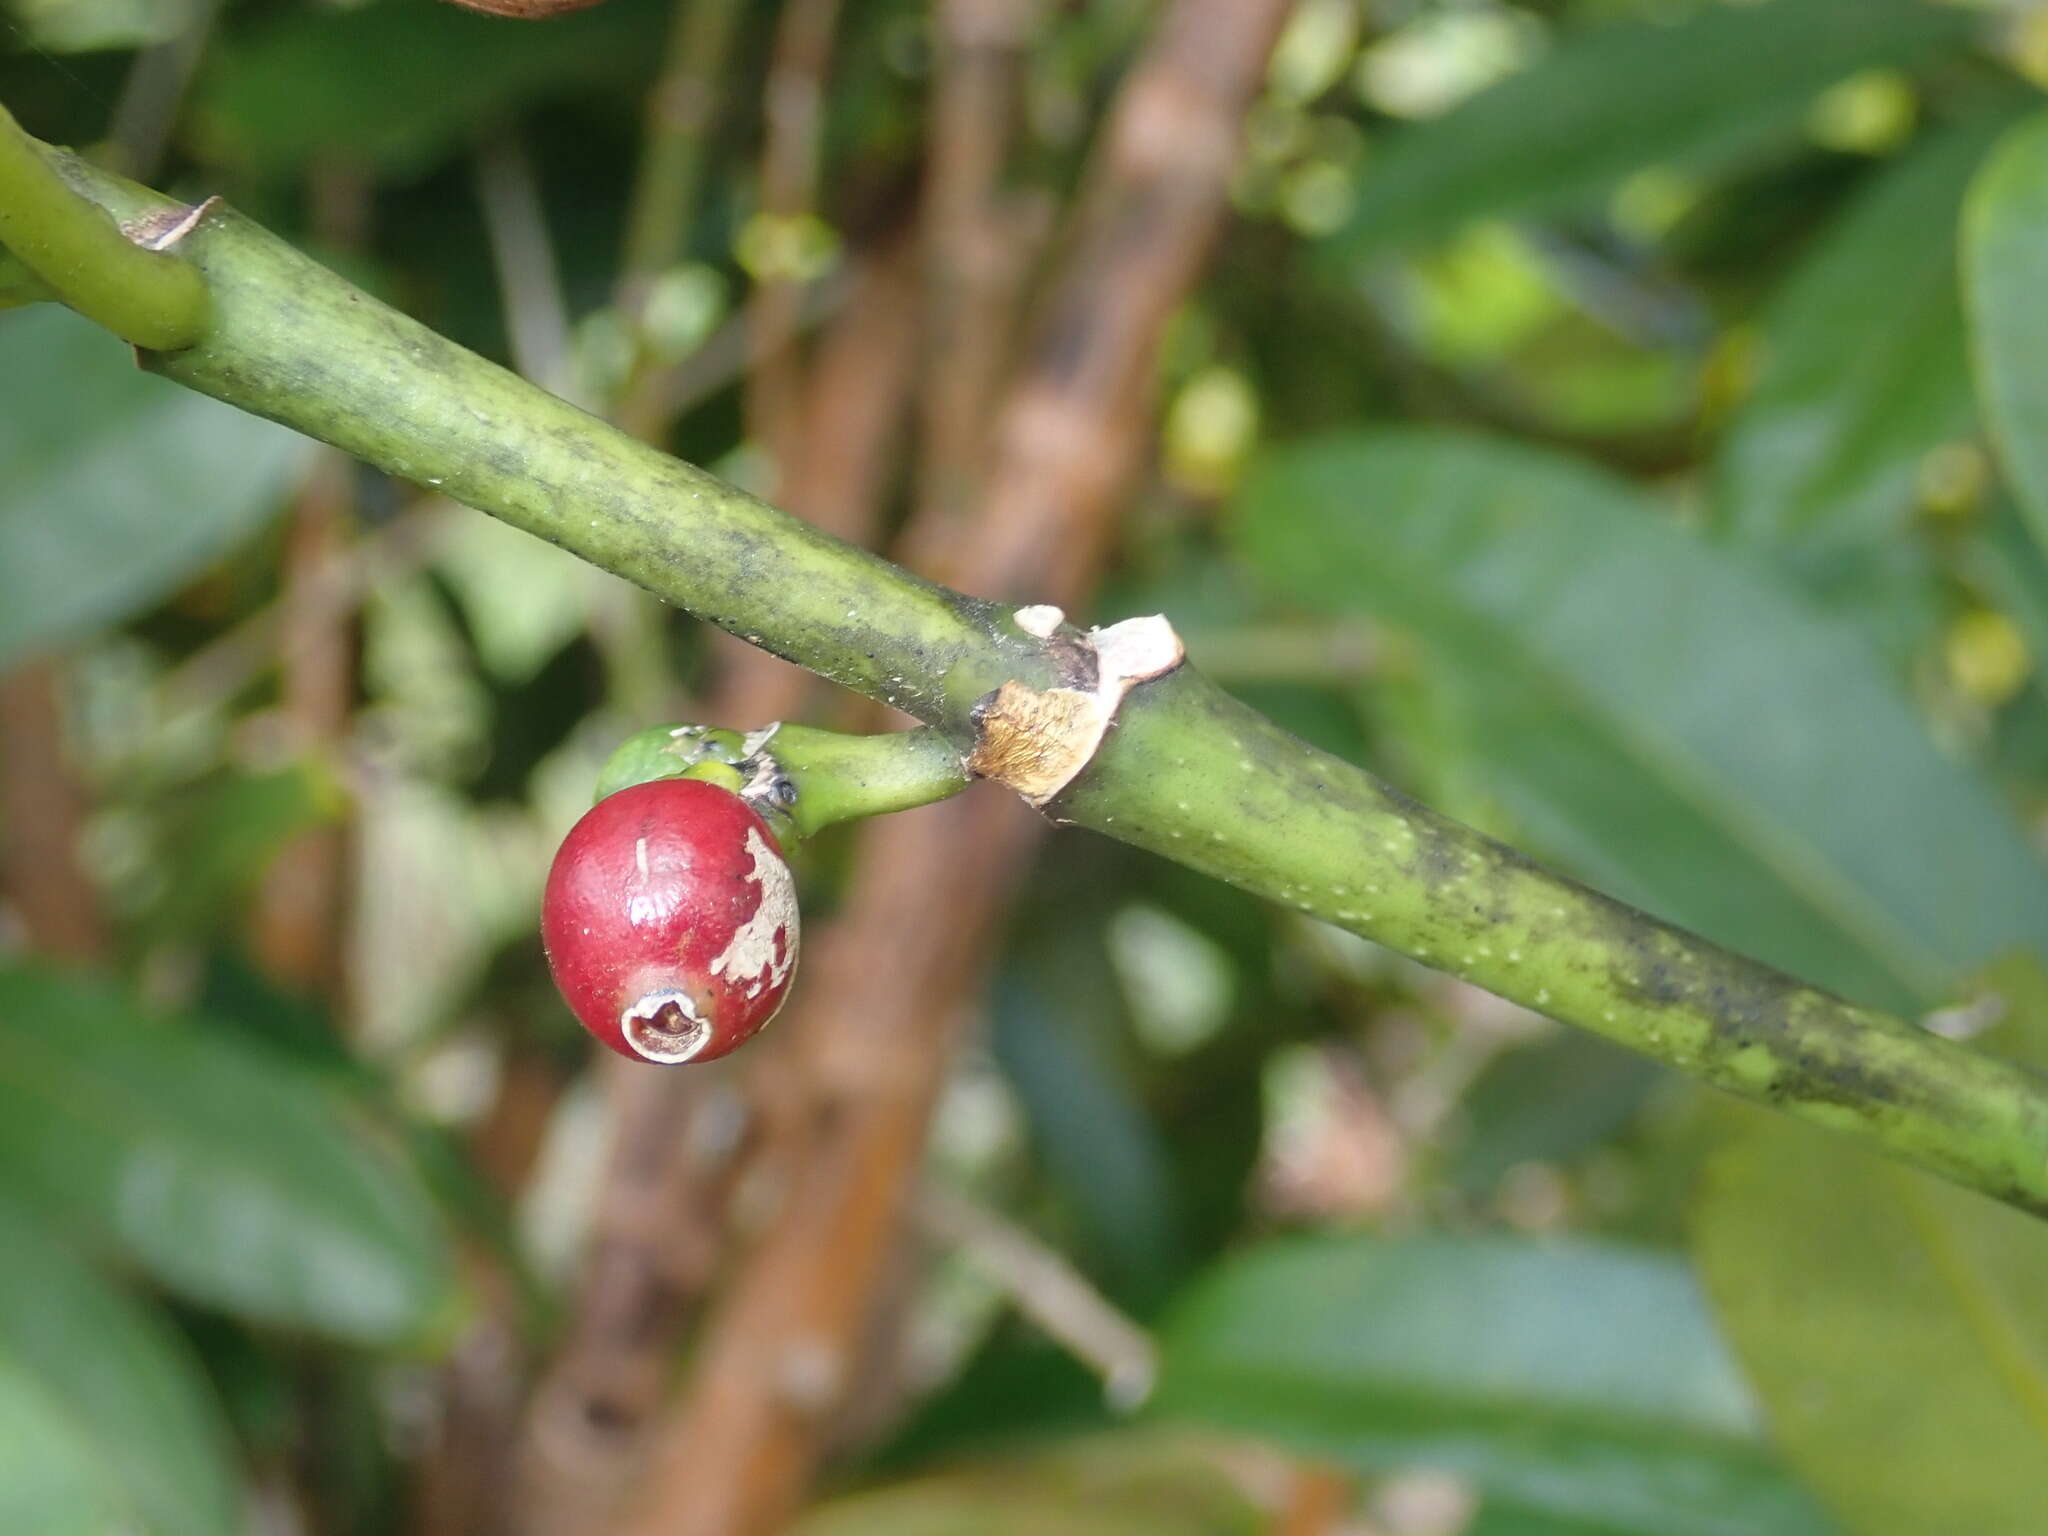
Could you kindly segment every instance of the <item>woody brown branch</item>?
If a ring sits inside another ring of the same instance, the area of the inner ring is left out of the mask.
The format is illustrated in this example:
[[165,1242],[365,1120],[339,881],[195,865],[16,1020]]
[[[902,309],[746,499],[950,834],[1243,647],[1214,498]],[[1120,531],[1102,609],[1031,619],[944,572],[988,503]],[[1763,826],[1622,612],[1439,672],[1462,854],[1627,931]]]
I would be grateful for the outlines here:
[[[971,795],[867,826],[845,917],[814,945],[796,1016],[787,1024],[808,1064],[809,1126],[784,1205],[727,1289],[703,1341],[690,1391],[668,1426],[646,1495],[622,1528],[629,1536],[743,1536],[778,1529],[799,1505],[860,1360],[860,1344],[900,1231],[905,1195],[1008,884],[1038,825],[1011,800]],[[1230,152],[1287,9],[1286,0],[1179,0],[1122,89],[1094,170],[1084,221],[1021,380],[998,418],[996,463],[961,577],[974,592],[1072,601],[1085,592],[1106,548],[1112,513],[1143,451],[1151,377],[1166,319],[1188,293],[1223,213]]]
[[[758,1135],[736,1079],[725,1071],[655,1072],[606,1056],[600,1061],[615,1127],[585,1260],[560,1347],[534,1392],[525,1417],[512,1522],[517,1529],[560,1536],[601,1529],[640,1465],[647,1427],[668,1392],[681,1339],[733,1238],[728,1203]],[[895,468],[917,346],[915,243],[906,229],[866,260],[846,306],[817,344],[804,411],[803,452],[790,483],[791,511],[854,543],[871,540]],[[701,712],[705,718],[750,723],[795,716],[816,683],[812,676],[750,647],[731,647],[727,671]]]
[[18,924],[29,947],[41,953],[76,961],[99,960],[108,950],[108,930],[100,897],[79,861],[79,844],[88,804],[69,758],[63,706],[63,668],[56,659],[35,659],[0,676],[0,906]]

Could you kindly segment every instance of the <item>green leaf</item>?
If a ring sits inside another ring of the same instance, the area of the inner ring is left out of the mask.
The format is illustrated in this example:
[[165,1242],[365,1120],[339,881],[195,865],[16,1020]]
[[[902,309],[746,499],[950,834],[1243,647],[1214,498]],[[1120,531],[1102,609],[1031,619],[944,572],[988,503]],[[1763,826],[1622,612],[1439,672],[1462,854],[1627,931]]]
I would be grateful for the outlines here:
[[164,892],[152,911],[153,927],[160,932],[191,935],[205,931],[249,894],[277,854],[299,834],[334,822],[341,807],[343,793],[325,764],[310,758],[263,773],[224,772],[166,799],[167,828],[162,861],[167,877]]
[[1115,1059],[1114,1043],[1124,1026],[1117,1012],[1116,983],[1100,953],[1076,952],[1087,936],[1075,935],[1076,943],[1056,950],[1065,968],[1003,976],[993,995],[993,1051],[1029,1122],[1031,1140],[1051,1186],[1071,1204],[1091,1267],[1102,1269],[1122,1302],[1156,1306],[1183,1255],[1171,1164],[1130,1072]]
[[2033,660],[2032,673],[2033,686],[2048,699],[2048,542],[2036,542],[2009,497],[1999,496],[1971,531],[1958,552],[1959,569],[2020,629]]
[[1768,4],[1699,6],[1680,22],[1627,21],[1569,34],[1543,59],[1440,118],[1401,131],[1368,158],[1353,217],[1333,240],[1336,253],[1353,261],[1441,235],[1477,217],[1549,213],[1583,207],[1631,172],[1654,164],[1717,165],[1793,137],[1818,91],[1856,71],[1891,64],[1925,65],[1966,41],[1974,23],[1961,9],[1902,0],[1772,0]]
[[1449,1173],[1458,1188],[1475,1194],[1490,1191],[1511,1168],[1526,1162],[1571,1160],[1606,1141],[1633,1118],[1665,1071],[1657,1064],[1582,1030],[1561,1031],[1503,1053],[1487,1065],[1460,1102],[1461,1117],[1472,1127],[1458,1146]]
[[1161,1436],[1124,1432],[1068,1442],[1049,1450],[975,1462],[827,1502],[797,1523],[796,1536],[1054,1536],[1252,1536],[1267,1523],[1223,1471],[1211,1447],[1176,1443]]
[[1895,532],[1913,508],[1918,464],[1928,451],[1970,429],[1974,416],[1957,273],[1956,227],[1969,178],[2008,116],[2000,114],[1953,130],[1920,149],[1876,181],[1783,289],[1764,321],[1764,366],[1758,388],[1737,417],[1717,463],[1716,490],[1723,521],[1756,542],[1865,539]]
[[153,1536],[228,1536],[242,1528],[230,1442],[217,1402],[181,1340],[51,1239],[18,1208],[0,1201],[0,1531],[34,1533],[137,1531]]
[[1700,1295],[1682,1262],[1654,1253],[1584,1242],[1541,1244],[1495,1237],[1355,1238],[1275,1241],[1209,1275],[1171,1315],[1162,1334],[1162,1375],[1155,1409],[1165,1417],[1260,1435],[1293,1451],[1374,1473],[1413,1465],[1451,1471],[1508,1505],[1586,1521],[1600,1531],[1655,1536],[1773,1536],[1826,1529],[1802,1497],[1770,1464],[1748,1395],[1713,1330]]
[[62,643],[97,625],[119,621],[161,599],[275,512],[309,445],[294,433],[143,373],[124,344],[68,311],[49,305],[0,316],[0,486],[0,667],[27,650]]
[[1868,1002],[1902,1009],[1940,998],[1963,973],[2011,947],[2048,953],[2048,876],[2020,828],[1978,774],[1940,754],[1859,636],[1741,554],[1708,544],[1627,484],[1566,458],[1473,435],[1410,429],[1324,441],[1283,452],[1254,476],[1242,498],[1237,535],[1270,590],[1326,611],[1370,610],[1416,633],[1477,716],[1482,774],[1530,840],[1604,887],[1718,940]]
[[2040,1221],[1869,1154],[1854,1144],[1784,1118],[1731,1109],[1745,1128],[1711,1165],[1694,1212],[1695,1243],[1704,1282],[1771,1420],[1774,1438],[1789,1461],[1858,1536],[2034,1536],[2048,1506],[2048,1233]]
[[194,134],[205,156],[270,174],[291,174],[341,144],[359,161],[396,175],[417,175],[471,142],[479,124],[504,117],[532,99],[644,79],[659,56],[668,7],[659,0],[617,0],[540,25],[518,24],[450,6],[385,1],[359,7],[290,9],[213,47],[194,92]]
[[1979,390],[1994,441],[2037,542],[2048,551],[2048,368],[2048,307],[2041,298],[2048,290],[2048,116],[2040,116],[2010,131],[1972,184],[1964,223],[1965,273]]
[[0,1184],[86,1234],[113,1242],[162,1283],[191,1298],[256,1320],[301,1327],[344,1339],[388,1343],[419,1335],[451,1305],[450,1259],[439,1224],[412,1175],[351,1127],[343,1104],[305,1074],[219,1030],[155,1018],[111,984],[32,967],[0,972]]

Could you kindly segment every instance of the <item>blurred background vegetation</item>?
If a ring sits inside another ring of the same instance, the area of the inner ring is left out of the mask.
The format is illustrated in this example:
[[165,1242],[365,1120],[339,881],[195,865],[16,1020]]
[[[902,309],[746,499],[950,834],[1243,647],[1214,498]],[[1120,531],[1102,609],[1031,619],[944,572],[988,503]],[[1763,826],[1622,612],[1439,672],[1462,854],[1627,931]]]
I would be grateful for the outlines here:
[[[1672,1074],[1377,949],[1104,840],[1037,836],[991,799],[1002,836],[948,842],[947,807],[824,841],[802,869],[814,962],[789,1018],[730,1064],[667,1074],[598,1062],[549,984],[536,932],[539,882],[621,736],[655,719],[874,719],[528,538],[132,368],[123,348],[47,306],[0,314],[0,1531],[1808,1536],[2048,1530],[2048,1234],[2036,1222],[1704,1093]],[[194,199],[215,193],[464,344],[848,536],[990,595],[1085,557],[1056,584],[1085,618],[1166,610],[1197,660],[1298,733],[1658,914],[1988,1048],[2048,1061],[2048,4],[1917,0],[1297,0],[1247,109],[1217,236],[1121,186],[1108,127],[1151,61],[1156,82],[1242,43],[1172,38],[1204,0],[628,0],[516,23],[415,0],[0,0],[0,97],[32,132]],[[1102,463],[1091,527],[975,521],[1002,500],[1033,390],[1092,360],[1140,382],[1135,409],[1034,451]],[[859,1051],[824,994],[867,981]]]

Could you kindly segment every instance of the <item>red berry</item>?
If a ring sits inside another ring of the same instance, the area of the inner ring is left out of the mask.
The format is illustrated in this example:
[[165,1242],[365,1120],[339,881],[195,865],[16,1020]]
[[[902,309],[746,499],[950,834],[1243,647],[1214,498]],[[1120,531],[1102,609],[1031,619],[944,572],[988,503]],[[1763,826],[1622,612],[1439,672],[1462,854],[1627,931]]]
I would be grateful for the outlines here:
[[671,779],[635,785],[602,799],[567,835],[551,867],[543,902],[542,935],[557,987],[588,1031],[616,1052],[636,1060],[664,1063],[708,1060],[734,1050],[771,1020],[785,999],[797,957],[799,926],[794,882],[772,832],[736,794],[699,780]]

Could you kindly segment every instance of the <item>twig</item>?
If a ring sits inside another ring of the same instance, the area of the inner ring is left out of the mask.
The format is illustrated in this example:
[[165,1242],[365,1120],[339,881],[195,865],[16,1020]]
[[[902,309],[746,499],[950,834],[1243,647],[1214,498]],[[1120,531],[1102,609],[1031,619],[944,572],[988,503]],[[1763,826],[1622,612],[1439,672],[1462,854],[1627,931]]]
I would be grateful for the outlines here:
[[1134,1409],[1149,1395],[1156,1375],[1157,1351],[1149,1335],[1115,1308],[1057,1251],[1014,1224],[940,1186],[926,1185],[919,1193],[914,1211],[917,1222],[932,1238],[956,1248],[1044,1332],[1101,1377],[1110,1403],[1120,1409]]
[[699,202],[708,134],[715,116],[742,9],[741,0],[678,0],[661,72],[648,97],[641,155],[629,210],[619,288],[620,303],[637,324],[650,282],[680,258]]
[[1348,683],[1370,676],[1379,662],[1380,644],[1370,625],[1356,619],[1325,622],[1282,622],[1213,627],[1189,631],[1183,636],[1190,656],[1217,681]]
[[1270,1526],[1271,1536],[1341,1536],[1346,1518],[1357,1496],[1351,1475],[1335,1468],[1299,1463],[1287,1470],[1281,1503]]
[[976,503],[993,398],[1007,354],[1013,295],[1023,273],[1029,241],[1017,239],[997,195],[1013,132],[1024,42],[1035,8],[1034,0],[943,0],[938,9],[929,170],[925,202],[928,352],[921,421],[919,545],[904,554],[912,567],[936,573],[951,565],[951,551]]
[[[758,224],[781,231],[784,238],[767,242],[779,261],[789,258],[784,247],[803,221],[815,217],[823,97],[842,0],[786,0],[776,35],[764,91],[765,140],[761,167]],[[801,429],[805,366],[795,342],[801,290],[800,273],[777,264],[758,272],[748,307],[750,365],[747,396],[748,431],[773,464],[777,498],[787,494],[791,475],[802,454]]]
[[[323,449],[315,456],[292,510],[283,557],[275,651],[280,678],[281,710],[297,752],[331,758],[345,741],[355,700],[356,668],[353,608],[323,600],[331,572],[354,542],[355,467],[343,454]],[[329,998],[336,1018],[347,1018],[344,924],[349,906],[348,833],[341,825],[310,828],[280,850],[264,874],[250,929],[250,943],[261,965],[276,979]],[[354,168],[328,163],[315,168],[310,185],[311,223],[322,243],[333,249],[362,250],[369,235],[373,188]]]
[[[679,1339],[713,1277],[730,1189],[741,1168],[738,1141],[752,1132],[729,1079],[721,1074],[650,1072],[608,1059],[603,1063],[616,1136],[599,1197],[592,1240],[561,1347],[533,1396],[522,1437],[518,1527],[539,1536],[572,1536],[601,1527],[633,1482],[646,1449],[646,1432],[667,1393]],[[841,317],[819,344],[797,507],[836,534],[857,539],[876,519],[888,481],[891,444],[903,416],[915,335],[915,294],[907,239],[869,261]],[[810,675],[748,648],[721,680],[711,716],[755,722],[791,716]]]
[[106,211],[69,187],[43,148],[0,107],[0,244],[67,304],[134,345],[167,351],[189,346],[204,333],[210,300],[206,283],[188,263],[132,242]]
[[[2037,1074],[1817,991],[1535,866],[1514,852],[1414,803],[1357,767],[1307,747],[1184,665],[1132,692],[1092,761],[1047,808],[1059,822],[1086,825],[1339,925],[1560,1020],[1588,1028],[1729,1091],[1866,1138],[1895,1154],[2019,1207],[2048,1213],[2048,1087]],[[1060,659],[1077,638],[1020,627],[1013,610],[951,594],[793,521],[698,469],[664,457],[388,309],[230,211],[215,206],[177,242],[212,294],[213,318],[192,348],[142,356],[152,371],[281,421],[512,522],[850,688],[914,714],[970,752],[978,736],[977,704],[1000,686],[1029,694],[1062,686]],[[50,151],[70,185],[115,217],[183,224],[191,209]],[[41,227],[45,206],[0,176],[3,216]],[[90,242],[81,251],[98,290],[125,262]],[[1229,37],[1255,7],[1208,0],[1223,10],[1212,33]],[[937,825],[941,808],[892,820]],[[1050,566],[1072,569],[1076,552],[1062,549]]]
[[[1038,330],[1035,366],[998,426],[991,480],[995,501],[983,520],[994,547],[983,557],[1024,590],[1074,590],[1077,573],[1092,568],[1112,524],[1091,512],[1125,483],[1148,436],[1140,429],[1152,397],[1155,345],[1203,264],[1225,207],[1220,191],[1237,158],[1242,116],[1263,77],[1264,59],[1289,6],[1274,0],[1247,0],[1239,5],[1177,5],[1167,13],[1152,64],[1133,73],[1107,129],[1109,142],[1090,179],[1076,248]],[[1068,463],[1059,477],[1029,471],[1029,465]]]
[[[347,540],[352,513],[354,465],[338,452],[320,452],[292,510],[283,560],[277,657],[281,678],[282,712],[299,753],[334,753],[345,736],[354,699],[355,672],[353,634],[346,611],[314,596]],[[250,943],[262,967],[280,982],[328,997],[340,1015],[344,969],[342,925],[347,899],[346,833],[338,825],[307,829],[279,851],[264,872],[251,922]]]
[[554,393],[572,398],[570,327],[560,277],[532,164],[514,129],[506,128],[483,138],[475,153],[475,176],[488,242],[502,294],[512,356],[519,372]]
[[[797,1037],[808,1096],[780,1164],[792,1186],[785,1205],[731,1286],[700,1348],[700,1367],[662,1445],[645,1498],[623,1529],[631,1536],[750,1536],[778,1528],[798,1504],[854,1375],[936,1097],[953,1054],[966,995],[981,974],[1009,888],[1039,826],[1000,800],[971,796],[864,827],[843,918],[811,948],[807,981],[784,1028]],[[1061,455],[1008,458],[1000,473],[1029,481],[1028,487],[993,486],[962,562],[979,590],[1015,590],[1031,573],[1013,551],[1109,517],[1137,447],[1110,439],[1143,430],[1139,414],[1090,408],[1131,393],[1127,380],[1149,375],[1172,298],[1153,308],[1159,327],[1109,326],[1050,339],[1039,348],[1004,415],[1053,409],[1075,430]],[[1260,79],[1286,0],[1179,0],[1159,39],[1134,69],[1112,123],[1167,76],[1190,75],[1205,109],[1235,128]],[[1161,269],[1149,241],[1205,238],[1222,206],[1229,160],[1210,162],[1208,180],[1175,176],[1173,195],[1207,198],[1211,219],[1146,219],[1120,246],[1082,238],[1055,293],[1068,296],[1099,281],[1117,289],[1124,262]],[[1116,217],[1159,198],[1155,160],[1129,160],[1130,137],[1111,128],[1094,219]],[[1079,558],[1061,563],[1051,594],[1069,602],[1081,595],[1091,567]],[[1032,521],[998,539],[997,519],[1014,506]],[[1191,285],[1200,253],[1170,265]],[[1100,538],[1085,540],[1091,559],[1106,547]],[[1235,52],[1220,70],[1211,49]]]
[[80,865],[78,842],[87,804],[66,755],[61,692],[62,668],[56,660],[32,660],[0,676],[0,898],[18,919],[32,948],[44,953],[83,962],[105,957],[109,937],[100,897]]
[[435,552],[433,506],[448,512],[448,504],[432,502],[413,508],[345,548],[330,549],[318,563],[301,572],[292,600],[296,610],[289,625],[283,597],[274,599],[185,658],[159,680],[155,692],[166,719],[221,707],[263,676],[272,664],[288,665],[295,649],[323,625],[344,622],[377,584],[424,564]]
[[[625,391],[612,417],[616,423],[634,436],[658,444],[672,421],[745,376],[749,365],[749,325],[744,312],[725,321],[694,353],[670,366],[646,368]],[[830,322],[847,304],[859,281],[859,268],[844,264],[802,289],[797,318],[797,339],[809,330]]]
[[[920,340],[914,242],[905,232],[890,240],[864,263],[842,317],[822,337],[809,366],[798,458],[788,472],[786,503],[794,513],[822,532],[864,546],[871,545],[880,522],[901,433]],[[804,670],[720,633],[721,677],[707,709],[708,717],[757,723],[799,716],[816,683]]]
[[129,175],[147,180],[156,174],[179,110],[222,7],[222,0],[194,0],[186,8],[183,23],[173,36],[136,53],[107,134],[116,168]]

